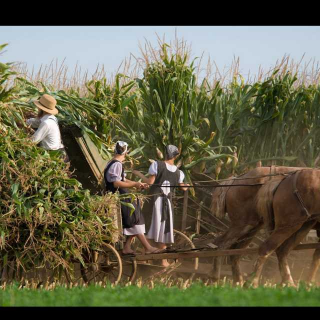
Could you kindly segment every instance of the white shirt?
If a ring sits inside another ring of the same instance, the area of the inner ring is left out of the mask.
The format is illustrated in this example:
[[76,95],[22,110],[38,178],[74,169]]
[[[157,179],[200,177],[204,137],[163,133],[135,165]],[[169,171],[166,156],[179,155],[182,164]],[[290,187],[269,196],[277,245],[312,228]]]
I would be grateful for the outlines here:
[[38,129],[31,138],[33,142],[38,143],[40,142],[40,146],[47,150],[56,150],[60,149],[64,147],[61,140],[61,136],[58,124],[57,118],[53,115],[44,115],[40,120],[36,118],[31,118],[26,121],[27,125],[30,125],[34,128],[38,128]]
[[[150,165],[148,173],[151,175],[157,175],[158,169],[157,171],[158,167],[156,160]],[[165,162],[166,166],[169,171],[174,172],[178,169],[177,166],[173,165],[171,165]],[[183,183],[183,181],[185,177],[184,173],[180,170],[179,169],[180,174],[179,183]]]
[[[118,162],[114,162],[110,167],[107,173],[107,181],[110,182],[121,181],[122,167],[122,163]],[[124,173],[124,178],[126,175],[126,173]],[[107,167],[109,163],[109,161],[106,166]]]

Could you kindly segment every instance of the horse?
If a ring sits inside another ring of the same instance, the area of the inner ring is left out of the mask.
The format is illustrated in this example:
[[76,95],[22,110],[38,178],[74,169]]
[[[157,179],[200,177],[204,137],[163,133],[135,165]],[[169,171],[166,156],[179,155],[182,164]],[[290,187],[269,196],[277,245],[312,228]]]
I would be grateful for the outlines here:
[[[319,237],[320,207],[320,202],[318,199],[320,180],[320,169],[315,169],[305,168],[294,173],[281,180],[276,187],[271,185],[273,182],[268,182],[257,194],[257,203],[256,207],[261,217],[264,217],[267,221],[267,230],[272,230],[266,240],[259,246],[258,257],[255,263],[253,272],[249,276],[245,283],[245,287],[253,286],[257,288],[264,263],[271,254],[276,252],[279,262],[279,267],[282,278],[282,282],[289,286],[295,286],[287,260],[288,254],[296,245],[300,243],[312,228],[317,229]],[[318,248],[314,253],[310,272],[308,278],[308,282],[314,281],[315,275],[320,263],[320,251]],[[269,219],[272,215],[273,221]]]
[[[215,188],[212,194],[211,211],[217,218],[223,218],[227,213],[231,224],[227,231],[220,236],[214,239],[213,243],[220,249],[235,249],[246,248],[250,243],[259,230],[263,227],[265,218],[258,213],[256,198],[259,191],[264,184],[268,182],[279,182],[285,178],[288,173],[304,169],[300,167],[270,166],[272,167],[257,167],[242,175],[234,179],[233,177],[221,183],[231,187]],[[240,262],[241,256],[231,256],[232,273],[234,283],[243,284],[243,279],[240,267]],[[221,257],[214,258],[215,261],[211,275],[214,279],[220,279]],[[237,184],[248,185],[236,187]]]

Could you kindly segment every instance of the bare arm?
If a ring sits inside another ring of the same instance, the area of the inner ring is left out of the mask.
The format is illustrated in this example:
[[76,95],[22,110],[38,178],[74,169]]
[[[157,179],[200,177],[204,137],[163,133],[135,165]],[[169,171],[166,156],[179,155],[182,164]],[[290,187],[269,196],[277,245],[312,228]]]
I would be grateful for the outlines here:
[[148,184],[151,185],[155,182],[156,175],[151,175],[148,177],[147,177],[140,172],[136,170],[133,170],[132,173],[137,176],[141,178],[143,182]]
[[183,191],[186,191],[190,188],[186,187],[191,185],[190,184],[180,183],[179,184],[179,185]]
[[114,186],[114,187],[119,188],[117,187],[124,188],[137,188],[139,189],[143,188],[147,188],[147,185],[145,183],[137,182],[125,179],[127,180],[125,181],[117,181],[113,182]]
[[[148,183],[150,185],[154,184],[156,176],[157,175],[151,175],[148,177],[147,177],[140,172],[136,170],[134,170],[131,172],[141,178],[143,182]],[[179,187],[180,186],[182,190],[186,191],[188,190],[187,186],[191,186],[189,184],[181,183],[179,183]],[[184,187],[185,186],[187,187]]]

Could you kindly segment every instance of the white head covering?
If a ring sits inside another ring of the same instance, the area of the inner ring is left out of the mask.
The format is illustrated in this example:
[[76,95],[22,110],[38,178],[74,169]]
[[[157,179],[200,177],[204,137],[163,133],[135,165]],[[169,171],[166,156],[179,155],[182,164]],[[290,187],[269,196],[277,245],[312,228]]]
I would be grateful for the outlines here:
[[[128,144],[126,142],[122,141],[117,141],[116,145],[114,150],[116,154],[122,155],[126,153],[128,148]],[[122,148],[125,147],[124,151],[120,150],[119,146],[120,147]]]
[[179,155],[179,151],[177,147],[173,145],[167,145],[166,148],[167,159],[169,160],[173,158],[178,155]]

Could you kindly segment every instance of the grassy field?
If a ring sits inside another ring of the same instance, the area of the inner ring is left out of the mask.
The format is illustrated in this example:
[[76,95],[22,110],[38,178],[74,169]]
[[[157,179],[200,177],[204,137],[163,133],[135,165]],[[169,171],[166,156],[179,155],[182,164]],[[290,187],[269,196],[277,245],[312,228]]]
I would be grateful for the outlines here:
[[193,284],[184,290],[177,287],[172,287],[168,288],[163,285],[156,285],[152,290],[146,286],[141,287],[133,286],[122,287],[120,286],[103,288],[101,287],[77,287],[69,289],[62,287],[58,287],[52,290],[46,290],[18,289],[17,285],[0,291],[0,306],[320,306],[320,288],[314,288],[310,289],[302,288],[298,289],[288,288],[271,288],[261,287],[257,289],[244,289],[240,288],[207,286],[200,284]]

